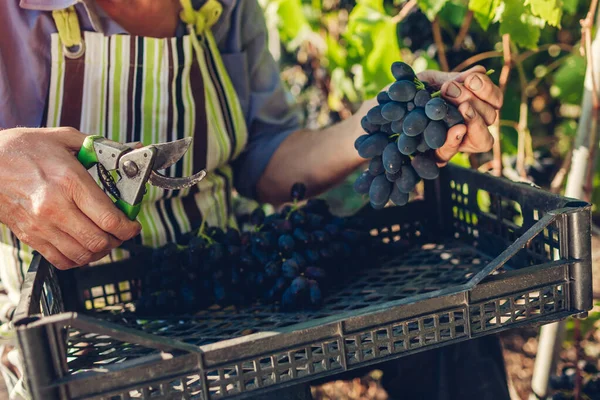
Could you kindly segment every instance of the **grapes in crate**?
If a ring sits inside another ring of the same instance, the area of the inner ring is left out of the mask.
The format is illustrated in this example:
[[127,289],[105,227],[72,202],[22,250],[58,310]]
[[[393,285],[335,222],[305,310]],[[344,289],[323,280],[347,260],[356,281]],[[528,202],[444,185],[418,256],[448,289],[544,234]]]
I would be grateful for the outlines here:
[[357,178],[354,187],[359,194],[368,194],[372,208],[381,209],[390,201],[398,206],[405,205],[408,200],[408,194],[412,192],[421,179],[436,179],[440,173],[432,153],[445,144],[448,129],[464,120],[455,106],[446,102],[424,82],[419,81],[411,67],[404,62],[394,62],[391,67],[392,73],[396,81],[377,96],[378,105],[372,108],[362,120],[361,125],[366,133],[356,140],[355,147],[361,157],[370,160],[368,169]]
[[[362,229],[362,224],[357,217],[340,218],[330,213],[327,203],[320,199],[309,199],[304,206],[299,206],[306,194],[306,186],[296,182],[290,192],[293,203],[286,206],[278,213],[268,215],[259,207],[243,220],[248,221],[244,230],[211,228],[202,227],[179,246],[173,244],[148,252],[145,262],[149,267],[142,283],[142,294],[136,303],[136,313],[147,315],[192,313],[215,304],[222,306],[247,306],[257,302],[274,305],[283,311],[314,309],[320,307],[335,278],[360,266],[361,260],[369,259],[370,252],[377,252],[380,244]],[[377,161],[382,171],[399,171],[405,159],[398,159],[386,152],[386,156]],[[391,196],[399,202],[407,201],[408,195],[394,191]],[[391,182],[383,175],[378,175],[379,180],[392,191]],[[363,187],[368,191],[373,177],[367,173]]]

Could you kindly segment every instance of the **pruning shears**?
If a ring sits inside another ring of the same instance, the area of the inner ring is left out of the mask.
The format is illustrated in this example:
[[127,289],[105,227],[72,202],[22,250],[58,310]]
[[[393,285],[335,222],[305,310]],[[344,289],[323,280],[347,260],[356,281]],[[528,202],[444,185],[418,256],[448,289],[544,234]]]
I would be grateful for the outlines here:
[[[86,137],[77,157],[86,170],[96,166],[99,178],[104,188],[115,200],[115,205],[126,214],[129,219],[135,220],[140,210],[142,199],[146,192],[147,183],[169,190],[184,189],[193,186],[206,176],[205,169],[189,177],[176,178],[165,176],[157,172],[169,167],[182,158],[189,148],[193,139],[187,138],[165,143],[149,145],[139,148],[109,140],[101,136],[93,135]],[[113,173],[116,173],[116,181]]]

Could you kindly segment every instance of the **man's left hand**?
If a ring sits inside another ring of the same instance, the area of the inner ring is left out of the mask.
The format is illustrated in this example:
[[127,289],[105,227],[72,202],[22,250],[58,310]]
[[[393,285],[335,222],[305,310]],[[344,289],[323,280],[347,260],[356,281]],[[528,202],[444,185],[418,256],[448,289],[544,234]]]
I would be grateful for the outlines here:
[[452,73],[436,71],[425,71],[418,74],[418,78],[441,90],[442,97],[448,102],[457,106],[466,123],[456,125],[449,129],[446,142],[442,147],[436,150],[436,158],[440,166],[445,165],[457,152],[480,153],[491,150],[494,140],[488,128],[498,117],[498,111],[501,107],[503,102],[503,95],[501,91],[485,73],[485,67],[477,66],[460,73]]

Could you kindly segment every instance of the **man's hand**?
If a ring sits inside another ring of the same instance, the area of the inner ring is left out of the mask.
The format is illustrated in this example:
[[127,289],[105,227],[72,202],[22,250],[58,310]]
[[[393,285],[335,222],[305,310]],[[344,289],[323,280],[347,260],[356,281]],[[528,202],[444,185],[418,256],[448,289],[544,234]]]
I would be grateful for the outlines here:
[[8,226],[19,239],[39,252],[55,266],[60,269],[66,269],[87,264],[103,257],[120,244],[138,234],[141,228],[138,222],[131,221],[115,207],[110,199],[99,187],[75,156],[83,143],[85,135],[72,128],[33,129],[17,128],[0,131],[0,221]]
[[440,88],[442,96],[445,100],[457,106],[465,121],[465,124],[456,125],[449,129],[446,142],[442,147],[435,151],[439,166],[444,165],[458,152],[480,153],[491,150],[494,140],[487,127],[493,124],[503,103],[503,96],[500,90],[485,73],[486,69],[481,66],[477,66],[461,73],[450,73],[435,71],[425,71],[417,75],[419,79],[427,82],[434,87]]

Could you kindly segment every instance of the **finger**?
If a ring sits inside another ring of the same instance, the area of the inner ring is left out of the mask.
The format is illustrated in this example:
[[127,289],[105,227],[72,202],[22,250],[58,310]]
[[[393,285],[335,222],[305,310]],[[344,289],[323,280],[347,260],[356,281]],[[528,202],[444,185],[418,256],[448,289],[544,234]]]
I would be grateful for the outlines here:
[[456,80],[462,83],[468,76],[474,73],[484,74],[485,76],[486,71],[485,67],[481,66],[482,65],[478,65],[461,72],[457,77]]
[[465,140],[464,145],[459,148],[460,151],[475,153],[487,152],[492,149],[494,140],[484,120],[469,103],[463,103],[458,108],[464,118],[467,129],[468,140]]
[[456,154],[457,154],[462,143],[464,137],[467,132],[467,126],[463,124],[459,124],[454,126],[448,131],[446,141],[443,146],[436,150],[434,154],[436,158],[437,164],[441,167],[447,164],[448,161]]
[[454,81],[455,82],[446,82],[442,87],[441,91],[445,99],[454,105],[459,106],[463,103],[468,102],[474,107],[477,112],[481,115],[488,125],[493,124],[497,116],[497,110],[489,104],[481,100],[462,84]]
[[476,66],[462,72],[447,72],[428,70],[418,74],[419,79],[422,81],[428,82],[431,86],[436,87],[440,87],[444,83],[448,81],[455,80],[463,79],[471,73],[478,72],[485,73],[485,68],[481,66]]
[[57,141],[73,152],[78,152],[83,144],[84,140],[88,136],[73,128],[69,127],[60,127],[58,128],[52,128],[44,129],[43,132],[49,135],[52,135],[52,139]]
[[58,220],[59,228],[74,238],[86,249],[93,253],[99,253],[108,251],[121,245],[122,241],[116,238],[110,234],[102,230],[85,215],[75,206],[70,206],[61,215]]
[[68,234],[57,229],[52,229],[47,237],[50,237],[49,243],[52,245],[66,257],[76,266],[81,266],[92,262],[105,256],[110,250],[97,253],[93,253],[81,246],[77,240]]
[[497,109],[501,109],[503,102],[503,94],[499,87],[495,85],[487,75],[479,73],[474,73],[469,75],[464,79],[464,83],[469,90],[476,96],[483,101],[488,103]]
[[35,249],[49,262],[55,267],[60,270],[65,270],[73,268],[76,266],[72,261],[61,253],[56,247],[51,244],[47,242],[42,242],[36,245],[30,245]]
[[137,235],[141,229],[141,225],[136,221],[129,220],[126,215],[117,208],[115,206],[110,199],[99,187],[89,174],[84,169],[78,170],[78,179],[71,191],[71,196],[76,206],[94,223],[102,230],[112,235],[122,241],[130,239]]

